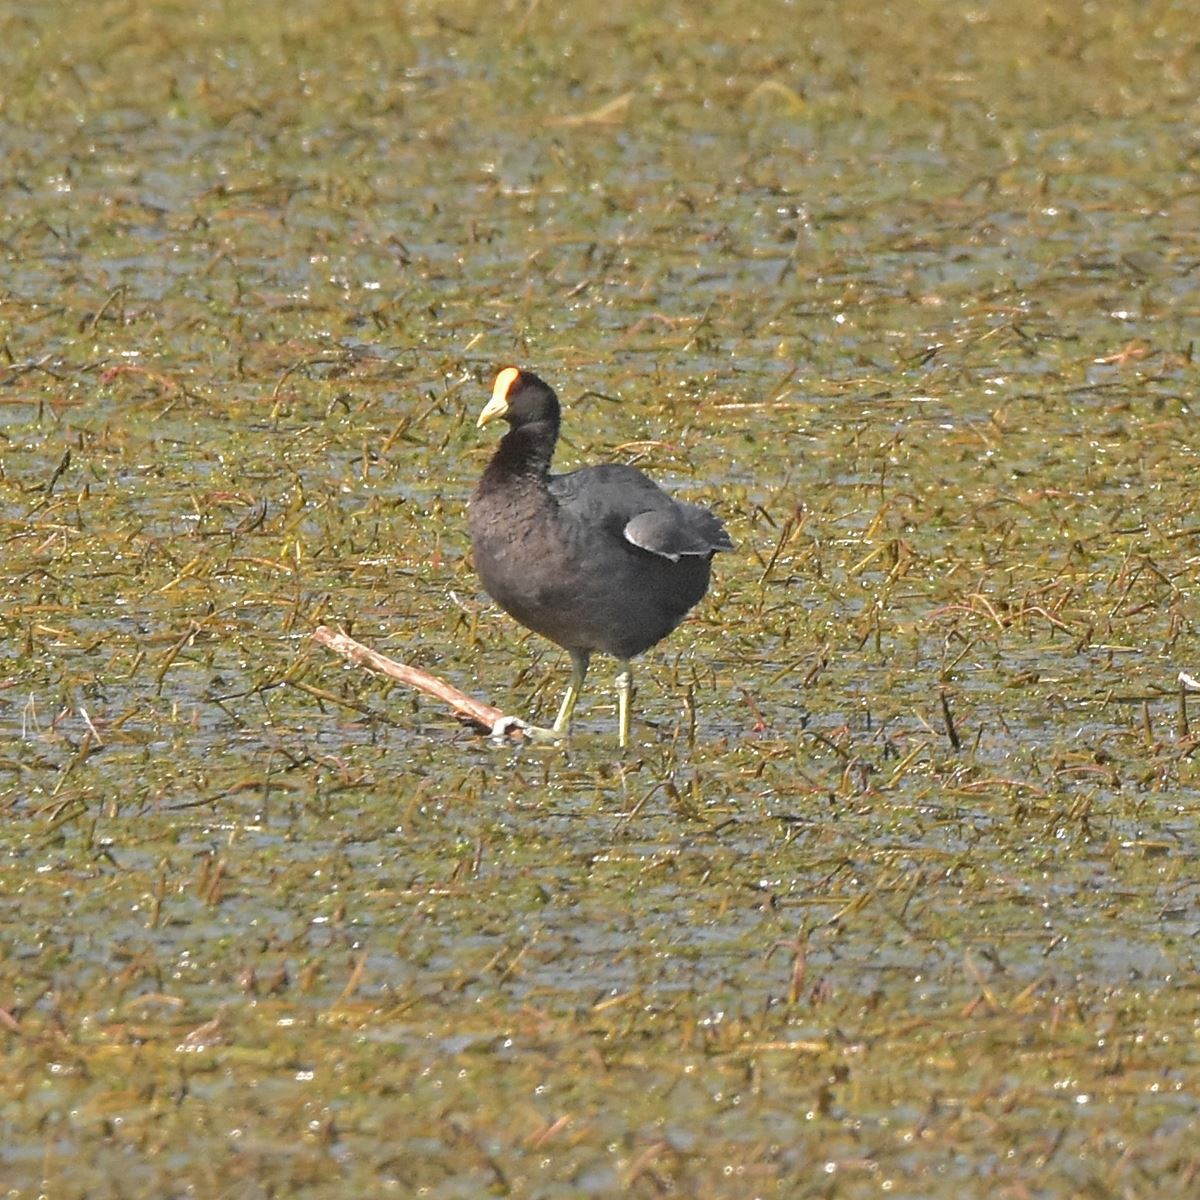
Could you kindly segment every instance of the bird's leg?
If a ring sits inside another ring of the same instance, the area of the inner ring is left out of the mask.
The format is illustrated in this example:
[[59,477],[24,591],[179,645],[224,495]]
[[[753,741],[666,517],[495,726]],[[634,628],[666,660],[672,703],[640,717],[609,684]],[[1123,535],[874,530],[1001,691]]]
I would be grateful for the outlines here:
[[616,678],[616,684],[618,701],[619,743],[620,748],[626,748],[629,740],[630,726],[630,706],[632,687],[632,671],[629,659],[619,660],[619,669]]
[[553,727],[553,732],[563,734],[568,730],[575,706],[583,684],[590,661],[590,652],[573,649],[569,651],[572,663],[572,675]]

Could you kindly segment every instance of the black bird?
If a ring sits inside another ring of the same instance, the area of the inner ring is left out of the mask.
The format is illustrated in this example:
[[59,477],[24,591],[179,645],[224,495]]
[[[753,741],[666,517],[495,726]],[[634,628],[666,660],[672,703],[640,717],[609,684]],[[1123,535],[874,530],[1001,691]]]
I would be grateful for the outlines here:
[[561,410],[554,390],[532,373],[509,366],[498,373],[490,399],[477,420],[480,428],[501,417],[510,426],[479,482],[470,503],[468,520],[476,568],[487,593],[521,624],[568,650],[573,674],[551,732],[558,737],[566,733],[593,652],[611,653],[619,662],[617,682],[620,746],[627,746],[630,720],[631,658],[656,644],[676,627],[707,590],[713,554],[734,547],[720,520],[708,508],[672,499],[642,472],[623,464],[594,465],[567,474],[553,475],[549,468],[559,433]]

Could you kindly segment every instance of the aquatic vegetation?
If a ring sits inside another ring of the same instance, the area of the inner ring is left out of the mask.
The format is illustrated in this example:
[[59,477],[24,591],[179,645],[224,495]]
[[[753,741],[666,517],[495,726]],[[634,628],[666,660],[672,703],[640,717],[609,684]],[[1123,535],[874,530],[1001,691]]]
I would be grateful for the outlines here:
[[[1195,1189],[1197,706],[1177,676],[1200,673],[1194,586],[1200,564],[1192,340],[1196,250],[1191,13],[1063,6],[767,6],[317,5],[142,5],[27,5],[1,16],[5,130],[0,453],[0,897],[0,1176],[9,1197],[396,1195],[1023,1196],[1191,1197]],[[618,753],[604,696],[590,695],[566,748],[494,747],[431,701],[347,666],[310,637],[328,624],[533,720],[552,720],[567,662],[487,603],[468,560],[465,503],[492,447],[473,428],[496,368],[511,361],[565,363],[562,463],[631,461],[682,497],[715,505],[735,541],[704,601],[640,674],[634,745]]]

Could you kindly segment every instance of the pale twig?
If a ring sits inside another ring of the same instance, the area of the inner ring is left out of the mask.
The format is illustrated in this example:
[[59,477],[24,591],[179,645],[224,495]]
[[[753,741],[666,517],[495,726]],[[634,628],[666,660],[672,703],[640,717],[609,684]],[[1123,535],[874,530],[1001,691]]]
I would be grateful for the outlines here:
[[513,740],[530,737],[533,730],[518,718],[507,716],[499,709],[474,699],[445,681],[422,670],[396,661],[358,642],[348,635],[325,626],[319,626],[312,632],[314,640],[357,665],[376,672],[436,698],[451,707],[459,717],[491,733],[496,738],[507,737]]

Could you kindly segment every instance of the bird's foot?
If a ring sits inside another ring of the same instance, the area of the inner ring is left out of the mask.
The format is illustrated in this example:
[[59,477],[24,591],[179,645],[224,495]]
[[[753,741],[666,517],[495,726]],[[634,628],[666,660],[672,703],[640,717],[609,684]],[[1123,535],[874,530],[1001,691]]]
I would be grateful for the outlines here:
[[509,740],[508,734],[513,730],[519,730],[527,741],[536,744],[556,744],[565,740],[566,732],[534,725],[514,716],[502,716],[492,727],[489,738],[491,742],[498,744],[506,744]]

